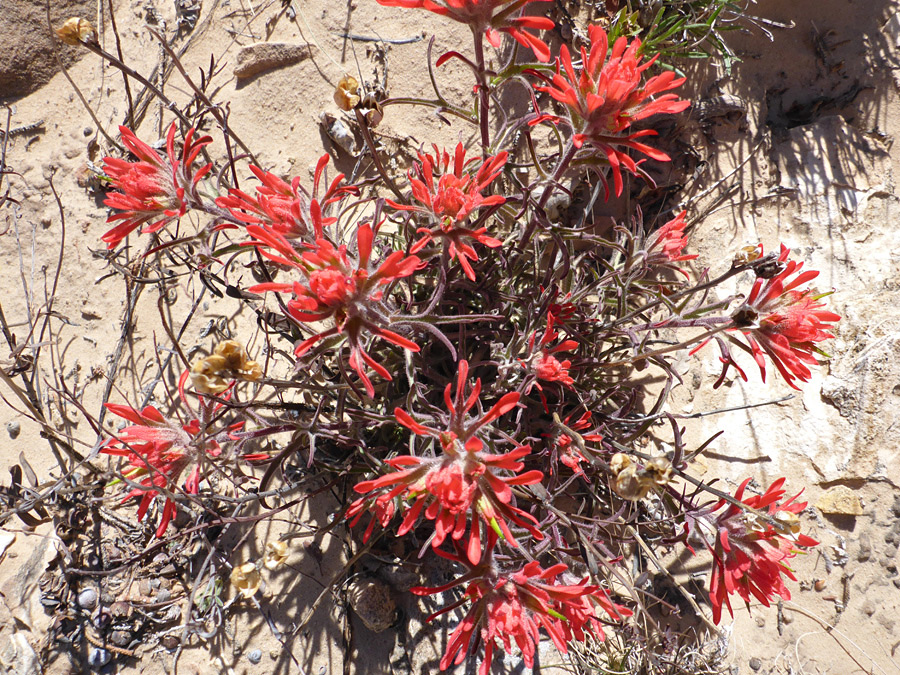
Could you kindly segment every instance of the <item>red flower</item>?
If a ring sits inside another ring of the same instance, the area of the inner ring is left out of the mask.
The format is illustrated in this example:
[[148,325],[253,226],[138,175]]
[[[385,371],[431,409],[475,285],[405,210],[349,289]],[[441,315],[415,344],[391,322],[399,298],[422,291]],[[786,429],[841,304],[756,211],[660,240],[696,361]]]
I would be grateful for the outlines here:
[[[587,584],[587,578],[576,584],[564,585],[556,579],[568,569],[562,562],[544,570],[538,562],[531,562],[515,573],[500,573],[492,562],[493,545],[497,535],[490,533],[489,546],[481,563],[472,568],[467,558],[444,553],[444,556],[470,567],[468,573],[444,586],[436,588],[413,588],[411,592],[421,595],[430,595],[467,582],[466,599],[473,604],[450,636],[439,668],[445,671],[451,664],[459,665],[470,651],[473,637],[482,642],[485,649],[478,675],[486,675],[489,671],[497,639],[508,653],[514,640],[519,649],[526,667],[532,668],[542,629],[546,632],[561,653],[567,653],[567,643],[572,640],[586,641],[586,629],[599,641],[605,638],[600,619],[601,611],[613,618],[629,616],[631,611],[612,602],[606,592],[598,586]],[[456,603],[431,616],[428,620],[461,604]]]
[[353,187],[339,186],[345,174],[338,174],[331,182],[323,196],[318,196],[320,182],[329,158],[327,154],[321,157],[317,164],[314,176],[314,187],[311,195],[300,185],[300,177],[293,178],[290,184],[273,174],[251,165],[250,169],[262,183],[256,189],[257,196],[253,197],[237,189],[230,189],[227,197],[220,197],[215,201],[218,206],[228,209],[234,218],[243,223],[264,226],[288,238],[301,238],[311,243],[324,236],[324,228],[336,222],[337,218],[324,216],[323,211],[331,204],[340,200],[344,193],[355,191]]
[[683,251],[688,242],[688,237],[684,234],[684,230],[687,225],[684,219],[687,211],[683,211],[666,223],[655,232],[647,248],[649,254],[647,262],[658,262],[662,264],[692,260],[698,258],[697,254],[684,255]]
[[[577,474],[583,473],[580,464],[588,461],[583,452],[583,442],[601,443],[604,437],[597,433],[592,432],[587,434],[579,434],[581,443],[577,442],[567,433],[560,433],[555,439],[555,449],[561,462]],[[562,423],[574,432],[580,432],[589,429],[593,426],[591,419],[592,415],[591,411],[585,411],[578,420],[570,423],[571,416],[567,416]]]
[[[409,175],[413,198],[423,206],[406,206],[390,200],[385,201],[396,209],[427,214],[439,220],[439,225],[432,228],[420,228],[417,233],[425,235],[411,249],[412,254],[418,252],[434,237],[446,239],[449,257],[458,259],[467,277],[474,281],[476,276],[468,260],[479,260],[476,251],[466,240],[471,239],[492,248],[499,247],[502,242],[486,234],[487,229],[483,227],[473,230],[461,226],[476,209],[504,204],[504,196],[494,195],[485,197],[481,194],[499,175],[508,157],[505,151],[486,159],[473,177],[467,168],[477,158],[465,159],[466,151],[460,142],[455,149],[452,173],[450,169],[450,155],[446,150],[442,153],[434,146],[435,156],[419,153],[420,164],[415,164]],[[435,187],[435,169],[441,171]]]
[[[731,504],[719,515],[709,519],[703,516],[695,530],[713,555],[714,561],[710,584],[710,595],[714,623],[720,622],[723,603],[733,617],[733,612],[728,596],[736,593],[749,605],[751,595],[768,607],[775,594],[788,601],[792,597],[781,576],[797,581],[785,561],[796,556],[795,546],[806,547],[816,546],[819,542],[799,533],[799,521],[796,515],[806,507],[807,502],[795,502],[799,494],[779,503],[786,492],[782,487],[786,479],[780,478],[773,483],[764,494],[744,498],[743,493],[750,479],[743,482],[735,493],[735,499],[744,503],[750,510]],[[751,510],[765,513],[776,525],[762,518]],[[711,508],[712,513],[727,503],[723,500]]]
[[[548,313],[547,325],[539,343],[540,350],[535,353],[534,349],[538,333],[534,332],[529,341],[529,350],[533,355],[530,360],[530,368],[538,379],[547,382],[559,382],[568,387],[575,383],[569,372],[571,361],[567,359],[560,361],[554,354],[571,350],[577,348],[578,344],[575,340],[565,340],[551,348],[550,344],[560,336],[554,327],[553,323],[557,321],[556,314]],[[542,391],[540,383],[534,383],[538,390]]]
[[550,30],[554,28],[554,21],[544,17],[524,16],[514,17],[524,6],[532,2],[541,2],[547,0],[437,0],[378,0],[380,5],[408,8],[422,8],[462,23],[468,24],[476,34],[484,32],[490,44],[496,48],[501,45],[498,31],[507,33],[523,46],[532,50],[540,61],[547,62],[550,57],[549,47],[543,41],[523,30]]
[[[507,393],[485,414],[473,421],[466,415],[477,403],[481,388],[480,378],[464,400],[469,365],[464,359],[459,364],[455,399],[450,397],[451,383],[445,388],[445,401],[450,412],[445,429],[441,430],[420,424],[399,407],[394,410],[397,421],[417,435],[434,437],[443,449],[440,457],[399,456],[386,461],[395,471],[379,478],[360,482],[354,489],[361,494],[373,493],[376,511],[382,525],[386,525],[395,509],[387,504],[398,498],[411,503],[398,530],[398,535],[403,535],[413,527],[421,513],[435,524],[434,548],[439,547],[448,536],[455,541],[461,540],[469,528],[470,534],[466,547],[469,560],[476,562],[482,557],[480,519],[494,531],[501,533],[512,546],[517,545],[506,521],[527,529],[536,539],[544,536],[533,526],[538,523],[531,515],[512,505],[512,486],[539,483],[544,475],[535,469],[519,474],[524,465],[520,460],[532,450],[527,446],[520,446],[507,454],[497,455],[484,452],[484,427],[517,406],[519,393]],[[371,495],[353,503],[347,513],[355,525],[373,500]],[[504,471],[515,475],[503,476]]]
[[[795,389],[794,378],[806,383],[812,375],[806,364],[814,365],[818,363],[813,353],[822,353],[814,344],[834,336],[827,332],[832,328],[829,324],[839,321],[841,316],[824,309],[825,305],[819,301],[825,294],[817,294],[812,290],[798,288],[820,275],[816,270],[801,271],[803,263],[788,259],[790,250],[782,245],[777,264],[783,269],[771,278],[758,278],[745,302],[731,315],[736,329],[743,333],[750,344],[749,348],[759,366],[763,382],[766,376],[764,355],[768,355],[788,384]],[[747,349],[741,342],[737,344]]]
[[139,140],[133,132],[124,126],[119,127],[123,144],[140,160],[132,162],[112,157],[104,158],[104,171],[119,192],[111,192],[104,202],[108,207],[122,211],[109,217],[108,222],[123,221],[101,236],[111,250],[134,230],[143,225],[142,232],[150,233],[158,231],[170,222],[183,216],[189,208],[199,205],[200,201],[196,185],[211,170],[211,164],[204,165],[194,172],[193,163],[204,146],[213,140],[208,136],[194,139],[195,129],[190,129],[186,135],[180,161],[176,156],[174,145],[175,122],[169,128],[166,142],[167,158],[161,157],[153,148]]
[[[669,114],[681,112],[690,105],[689,101],[679,100],[675,94],[656,95],[680,86],[686,79],[677,79],[669,70],[642,82],[642,74],[655,62],[657,56],[642,64],[638,54],[641,44],[636,38],[629,44],[625,36],[617,39],[607,61],[608,39],[606,32],[600,26],[589,26],[590,52],[581,49],[582,65],[577,76],[567,47],[563,45],[550,86],[538,87],[567,107],[568,121],[575,133],[573,140],[577,148],[586,143],[605,155],[610,165],[617,197],[623,190],[621,167],[636,175],[640,174],[639,164],[643,161],[635,162],[622,148],[631,148],[659,161],[668,161],[670,156],[634,139],[657,133],[648,129],[628,134],[628,128],[635,122],[657,114]],[[532,123],[544,119],[559,119],[544,114]]]
[[[201,398],[200,419],[194,418],[182,425],[164,417],[154,406],[147,406],[140,412],[127,405],[106,403],[107,410],[135,424],[122,429],[117,436],[106,441],[100,452],[106,454],[125,457],[130,467],[123,474],[128,480],[139,485],[127,493],[123,501],[133,497],[142,498],[138,510],[138,521],[143,519],[155,497],[164,490],[171,491],[185,473],[184,491],[189,494],[197,494],[199,490],[201,461],[208,457],[218,457],[222,451],[219,442],[227,440],[244,424],[238,423],[215,435],[209,435],[204,431],[222,405],[213,401]],[[156,535],[162,537],[176,511],[176,503],[167,496]]]
[[295,356],[301,356],[322,339],[335,335],[345,336],[350,348],[349,364],[357,372],[369,396],[374,396],[374,387],[366,372],[366,364],[385,379],[392,379],[390,373],[367,353],[364,344],[366,332],[413,352],[419,351],[418,345],[385,327],[390,321],[380,304],[384,286],[396,279],[408,276],[422,265],[417,256],[407,256],[401,251],[392,252],[377,268],[370,261],[375,232],[369,223],[364,223],[357,228],[357,255],[355,260],[350,259],[345,246],[336,247],[325,239],[316,239],[316,248],[300,253],[283,235],[272,229],[254,225],[247,225],[247,232],[255,238],[247,243],[254,246],[264,255],[275,262],[293,267],[304,277],[303,282],[283,283],[272,282],[259,284],[248,289],[257,293],[268,291],[291,293],[294,297],[287,305],[288,315],[299,323],[333,320],[334,325],[300,343],[295,350]]

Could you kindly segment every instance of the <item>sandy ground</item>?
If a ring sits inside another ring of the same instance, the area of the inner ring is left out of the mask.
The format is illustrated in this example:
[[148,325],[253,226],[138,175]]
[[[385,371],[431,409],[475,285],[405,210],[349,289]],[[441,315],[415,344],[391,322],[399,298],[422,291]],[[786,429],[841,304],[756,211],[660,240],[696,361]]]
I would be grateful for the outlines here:
[[[900,26],[897,2],[882,0],[804,0],[792,3],[759,0],[756,15],[794,28],[769,26],[771,41],[759,30],[729,36],[741,60],[729,74],[700,63],[687,67],[690,98],[736,97],[745,113],[714,119],[693,135],[698,177],[682,198],[692,217],[703,215],[691,236],[700,266],[722,271],[738,246],[762,240],[769,251],[783,241],[821,272],[819,289],[836,289],[832,304],[844,318],[828,350],[834,359],[795,397],[775,405],[700,417],[686,422],[695,444],[724,428],[726,432],[704,456],[705,477],[718,476],[732,488],[748,475],[766,484],[783,475],[813,503],[843,487],[862,505],[860,515],[806,514],[803,525],[823,545],[798,562],[794,598],[780,607],[741,610],[727,632],[730,673],[900,673],[900,626],[898,449],[900,396],[900,233],[895,221],[899,205],[893,178],[900,163],[898,98]],[[42,132],[9,139],[10,194],[19,204],[6,210],[0,253],[3,312],[22,340],[26,317],[44,304],[61,247],[65,255],[53,309],[61,318],[52,358],[41,359],[47,384],[55,371],[96,416],[118,344],[123,391],[145,391],[160,370],[154,345],[164,340],[155,290],[141,293],[132,331],[121,331],[127,290],[97,255],[107,215],[94,194],[82,186],[86,160],[99,161],[97,127],[60,73],[41,89],[16,101],[13,127],[43,121]],[[467,29],[447,25],[431,14],[383,8],[369,1],[346,5],[313,0],[283,8],[280,2],[204,0],[197,25],[176,43],[192,76],[214,59],[222,68],[209,86],[216,100],[229,103],[230,125],[272,171],[308,178],[317,157],[327,151],[341,170],[351,170],[356,160],[333,143],[319,125],[320,113],[339,114],[332,101],[333,84],[347,71],[373,85],[386,83],[392,97],[429,94],[422,71],[429,35],[436,34],[434,54],[468,43]],[[295,546],[288,567],[268,580],[261,607],[237,613],[216,639],[195,645],[181,657],[180,672],[397,673],[391,663],[411,646],[412,623],[375,635],[329,595],[285,651],[277,635],[289,632],[342,565],[345,543],[336,536]],[[40,652],[48,621],[39,603],[38,578],[53,554],[46,525],[31,534],[9,521],[16,538],[7,551],[0,537],[0,663],[23,663],[29,644]],[[749,384],[733,380],[713,392],[718,360],[710,348],[678,365],[691,375],[671,399],[673,412],[690,414],[779,399],[793,392],[775,377],[761,388],[751,367]],[[145,74],[162,58],[143,22],[173,30],[178,20],[171,2],[114,2],[126,61]],[[68,69],[104,127],[113,133],[126,108],[121,75],[89,54]],[[6,406],[0,406],[0,424],[8,429],[0,454],[4,470],[24,455],[44,481],[58,466],[37,426]],[[454,142],[458,136],[430,115],[403,112],[378,128],[401,171],[422,142]],[[253,323],[222,300],[206,296],[184,340],[208,349],[219,338],[235,335],[254,349]],[[261,41],[312,44],[312,58],[238,81],[232,74],[239,47]],[[172,661],[162,648],[117,666],[117,672],[163,672]],[[177,281],[167,310],[174,321],[185,318],[199,289]],[[73,407],[60,408],[45,383],[49,424],[61,428]],[[160,109],[153,104],[140,130],[145,139],[160,135]],[[277,522],[247,545],[247,558],[288,526]],[[324,523],[332,505],[322,503],[292,516]],[[342,33],[404,41],[379,52],[378,43],[348,40]],[[175,100],[184,100],[185,88],[175,74],[164,89]],[[434,651],[418,654],[418,673],[435,671]],[[92,445],[96,436],[81,422],[71,433]],[[451,75],[445,97],[466,97],[466,84],[453,88]],[[47,672],[76,672],[61,658]],[[112,50],[113,38],[107,21],[100,41]],[[699,561],[683,560],[686,569],[700,568]],[[65,226],[51,188],[59,194]]]

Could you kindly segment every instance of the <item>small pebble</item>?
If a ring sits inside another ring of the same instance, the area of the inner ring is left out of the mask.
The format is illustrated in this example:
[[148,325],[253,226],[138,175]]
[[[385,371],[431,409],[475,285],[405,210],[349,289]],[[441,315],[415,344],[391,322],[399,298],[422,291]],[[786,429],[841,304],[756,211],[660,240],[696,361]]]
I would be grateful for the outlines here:
[[758,657],[754,657],[749,660],[749,667],[754,671],[759,671],[762,665],[761,661]]
[[10,421],[6,426],[8,435],[11,439],[15,439],[19,436],[21,428],[19,422],[15,421]]
[[171,597],[171,592],[167,589],[160,589],[156,597],[156,602],[164,602],[168,601]]
[[101,669],[111,661],[112,655],[108,650],[100,648],[93,648],[90,652],[88,659],[89,664],[93,670],[97,670]]
[[88,126],[85,126],[83,130],[83,135],[86,137],[90,137],[94,132],[92,127]]
[[110,637],[111,642],[116,646],[121,648],[125,648],[131,643],[131,632],[124,630],[115,630],[111,632]]
[[151,596],[152,589],[150,585],[150,580],[146,578],[140,580],[139,589],[142,596],[147,597]]
[[255,649],[246,655],[249,661],[254,664],[258,664],[262,659],[262,651],[259,649]]
[[98,598],[97,592],[92,588],[86,588],[79,592],[77,599],[79,607],[90,610],[96,607]]
[[872,553],[872,545],[870,536],[866,531],[860,534],[858,542],[859,544],[859,549],[857,555],[857,560],[860,562],[868,561],[871,557]]
[[826,584],[826,580],[824,579],[816,579],[814,583],[814,587],[817,592],[820,592],[825,588]]
[[756,616],[755,619],[756,625],[760,628],[764,628],[766,624],[765,619],[765,618],[761,616]]
[[179,638],[173,635],[166,635],[161,639],[161,643],[164,648],[168,650],[173,650],[177,648],[179,644]]

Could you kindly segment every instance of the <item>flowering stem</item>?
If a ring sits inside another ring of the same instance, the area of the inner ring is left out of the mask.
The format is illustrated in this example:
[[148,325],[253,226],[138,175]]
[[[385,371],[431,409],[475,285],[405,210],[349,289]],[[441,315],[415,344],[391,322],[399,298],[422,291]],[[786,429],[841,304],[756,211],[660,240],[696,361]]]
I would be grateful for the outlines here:
[[[755,515],[766,522],[777,527],[780,523],[767,514],[751,507],[727,493],[717,489],[690,475],[673,465],[672,470],[683,479],[704,491],[731,504]],[[645,461],[652,459],[650,455],[622,445],[611,439],[603,440],[621,452],[633,455]],[[673,489],[670,493],[681,500],[680,493]]]
[[359,127],[366,145],[370,152],[377,170],[399,201],[404,202],[405,199],[393,180],[386,171],[376,149],[366,118],[358,108],[354,110]]
[[[543,209],[553,192],[556,186],[575,156],[578,149],[575,147],[574,142],[570,139],[564,152],[552,176],[549,180],[538,202],[538,208]],[[532,236],[537,226],[537,220],[533,216],[529,221],[525,232],[520,242],[518,249],[521,253]]]
[[683,349],[689,345],[705,340],[712,336],[725,330],[730,327],[730,318],[728,323],[708,331],[683,342],[650,352],[636,355],[630,358],[617,361],[599,363],[597,367],[608,368],[631,364],[675,351]]
[[731,277],[748,269],[754,269],[763,263],[769,263],[777,257],[773,254],[769,254],[758,260],[745,265],[734,265],[717,278],[673,294],[663,299],[662,297],[638,308],[627,314],[601,326],[599,330],[607,330],[625,322],[667,301],[671,303],[681,297],[698,293],[717,286]]
[[489,92],[485,69],[485,64],[482,29],[473,29],[475,57],[477,69],[476,73],[479,96],[479,121],[481,133],[482,154],[484,158],[488,157],[490,144],[489,109]]

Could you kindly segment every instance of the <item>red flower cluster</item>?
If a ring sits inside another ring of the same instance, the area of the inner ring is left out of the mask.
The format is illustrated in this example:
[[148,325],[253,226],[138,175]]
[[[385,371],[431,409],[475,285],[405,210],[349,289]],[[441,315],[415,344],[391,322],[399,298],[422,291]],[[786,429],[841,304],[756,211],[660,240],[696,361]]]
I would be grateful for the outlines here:
[[[759,367],[764,382],[766,373],[764,355],[768,355],[788,384],[795,389],[800,389],[794,382],[795,378],[807,383],[812,373],[807,366],[818,364],[813,353],[821,353],[814,343],[833,337],[828,331],[832,328],[830,324],[840,320],[840,316],[824,309],[825,305],[819,301],[825,294],[817,294],[812,290],[798,288],[820,275],[816,270],[801,271],[804,263],[788,259],[790,250],[782,244],[777,263],[782,269],[771,278],[757,278],[745,302],[731,315],[736,329],[743,333],[750,344],[749,348]],[[732,361],[725,366],[736,365]]]
[[[469,528],[470,534],[466,547],[468,558],[473,564],[482,558],[482,536],[479,518],[494,531],[501,533],[512,546],[517,545],[506,521],[525,528],[538,540],[544,537],[534,526],[538,523],[531,515],[512,505],[512,486],[539,483],[543,478],[542,472],[534,470],[519,474],[524,465],[520,460],[531,452],[531,447],[521,446],[504,455],[485,453],[481,430],[491,422],[515,408],[520,398],[518,393],[507,393],[483,415],[473,421],[466,414],[478,403],[482,380],[478,379],[467,397],[465,393],[468,375],[468,364],[464,359],[459,365],[455,398],[451,396],[451,383],[446,386],[444,397],[450,413],[446,429],[441,430],[420,424],[401,408],[394,409],[397,421],[417,435],[433,437],[439,441],[442,451],[441,457],[399,456],[385,461],[395,472],[357,484],[354,489],[361,494],[376,493],[374,504],[377,518],[384,527],[394,514],[394,499],[411,500],[397,533],[401,536],[412,528],[421,514],[436,524],[432,547],[437,548],[449,537],[454,541],[461,540]],[[357,523],[372,501],[372,495],[354,501],[347,513],[353,526]],[[374,518],[366,534],[370,534],[375,522]],[[513,476],[503,476],[501,472],[510,472]]]
[[[163,489],[171,491],[188,470],[183,489],[189,494],[197,494],[199,490],[201,457],[218,457],[222,450],[216,438],[201,435],[201,421],[195,418],[182,425],[165,418],[154,406],[147,406],[140,412],[129,406],[107,403],[107,409],[134,424],[123,429],[116,438],[109,439],[99,451],[105,454],[125,457],[131,467],[122,474],[129,480],[141,484],[127,493],[123,501],[133,497],[141,497],[137,520],[143,520],[152,502]],[[167,496],[156,535],[161,538],[176,512],[176,503]],[[227,439],[229,433],[236,431],[242,426],[242,422],[231,426],[218,440]],[[216,405],[204,402],[200,405]]]
[[355,188],[340,185],[345,174],[338,174],[331,182],[325,193],[318,197],[320,182],[329,159],[327,153],[318,160],[314,175],[314,186],[311,196],[300,184],[300,178],[295,176],[289,184],[277,176],[252,165],[250,169],[262,183],[256,188],[256,198],[238,189],[230,189],[228,196],[216,199],[217,205],[228,210],[236,220],[248,225],[259,225],[270,229],[289,239],[299,238],[311,243],[324,236],[324,228],[336,222],[337,218],[324,216],[323,211],[329,205],[338,201],[346,192],[356,192]]
[[[710,594],[714,623],[720,622],[723,604],[733,617],[733,611],[728,596],[736,593],[749,605],[751,595],[768,607],[775,594],[788,601],[791,596],[780,575],[796,581],[786,561],[796,556],[795,546],[806,547],[816,546],[818,542],[800,533],[798,515],[808,503],[795,501],[799,494],[779,503],[785,493],[783,486],[785,479],[780,477],[762,494],[744,498],[743,493],[750,479],[743,482],[736,491],[735,498],[751,509],[766,514],[770,520],[730,503],[722,513],[709,520],[701,519],[696,528],[704,543],[713,554],[714,562],[710,584]],[[710,510],[714,512],[727,504],[723,499]]]
[[429,619],[452,609],[467,601],[473,604],[451,635],[440,664],[440,670],[460,664],[469,652],[473,638],[483,641],[484,654],[478,675],[485,675],[489,672],[496,641],[500,641],[507,652],[511,650],[512,640],[516,642],[526,667],[533,668],[534,654],[540,639],[540,628],[544,629],[560,652],[567,653],[567,643],[573,640],[584,642],[588,631],[601,642],[605,637],[600,619],[600,609],[611,618],[622,618],[633,614],[630,610],[611,601],[607,593],[597,585],[586,584],[587,578],[576,584],[564,585],[556,579],[568,569],[562,562],[543,570],[538,562],[531,562],[515,573],[500,573],[493,567],[492,554],[496,535],[491,532],[485,557],[473,568],[465,556],[442,553],[446,557],[471,568],[468,573],[444,586],[435,588],[412,588],[412,592],[421,595],[431,595],[467,582],[465,599],[432,615]]
[[287,283],[268,282],[253,286],[249,290],[256,293],[269,291],[290,293],[295,297],[287,304],[288,316],[300,323],[333,320],[333,326],[310,337],[296,346],[295,355],[301,356],[322,339],[335,335],[345,336],[350,348],[349,364],[357,372],[369,396],[374,396],[374,387],[366,372],[366,364],[387,381],[392,379],[390,373],[367,353],[364,345],[365,333],[372,334],[413,352],[420,351],[417,344],[384,327],[390,323],[390,318],[383,313],[379,305],[383,295],[383,287],[396,279],[408,276],[421,266],[421,261],[415,256],[407,256],[401,251],[394,251],[376,267],[370,261],[375,233],[370,223],[363,223],[356,229],[357,255],[353,262],[348,256],[346,246],[336,247],[326,239],[317,238],[315,248],[300,253],[280,232],[257,225],[247,225],[247,231],[254,239],[247,243],[254,246],[264,255],[275,262],[295,268],[304,278],[305,284],[298,281]]
[[195,139],[195,129],[191,129],[187,132],[180,160],[176,155],[174,144],[175,126],[174,121],[168,131],[166,142],[167,157],[163,158],[151,147],[138,139],[132,131],[123,126],[119,127],[123,144],[139,159],[136,163],[112,157],[104,158],[104,170],[117,192],[110,193],[104,202],[106,206],[121,211],[110,216],[108,222],[122,221],[101,237],[111,250],[133,231],[143,225],[142,232],[150,233],[158,231],[170,222],[183,216],[188,209],[198,205],[197,184],[211,169],[210,163],[194,171],[193,163],[203,147],[213,141],[208,135]]
[[[659,161],[668,161],[670,156],[634,139],[657,134],[651,129],[628,133],[628,128],[635,122],[657,114],[675,114],[689,107],[690,101],[679,100],[675,94],[656,95],[679,86],[685,82],[669,70],[642,82],[643,74],[655,61],[656,57],[642,64],[639,54],[641,43],[636,39],[629,44],[624,36],[616,41],[608,58],[608,37],[602,27],[589,26],[590,52],[582,48],[580,73],[576,74],[568,48],[562,45],[556,71],[549,86],[539,88],[567,107],[568,121],[575,133],[573,140],[577,148],[586,143],[603,153],[610,163],[616,196],[623,192],[622,167],[634,175],[640,175],[639,165],[643,160],[635,162],[624,149],[630,148]],[[543,119],[560,119],[543,114],[534,123]]]
[[[423,206],[406,206],[390,200],[385,200],[389,205],[399,210],[423,213],[437,219],[440,224],[432,228],[420,228],[417,233],[425,235],[411,249],[412,254],[418,252],[433,238],[442,238],[446,240],[450,257],[458,259],[467,277],[474,281],[475,275],[469,260],[479,260],[476,251],[466,240],[472,239],[491,248],[500,247],[501,241],[487,235],[485,226],[474,230],[462,226],[472,212],[480,208],[500,205],[505,202],[504,196],[494,195],[485,197],[481,193],[498,177],[509,155],[505,151],[484,161],[473,177],[467,168],[477,158],[466,159],[464,146],[460,142],[455,149],[452,172],[450,169],[450,155],[446,150],[442,153],[434,146],[435,155],[419,153],[420,164],[415,164],[408,174],[413,198]],[[439,171],[439,178],[435,186],[435,170]]]
[[461,23],[468,24],[476,34],[484,32],[490,44],[496,48],[500,46],[499,32],[507,33],[523,46],[532,50],[540,61],[547,62],[550,57],[550,51],[546,43],[523,29],[550,30],[556,25],[547,17],[515,16],[524,6],[533,2],[542,2],[547,0],[437,0],[378,0],[380,5],[407,8],[422,8]]

